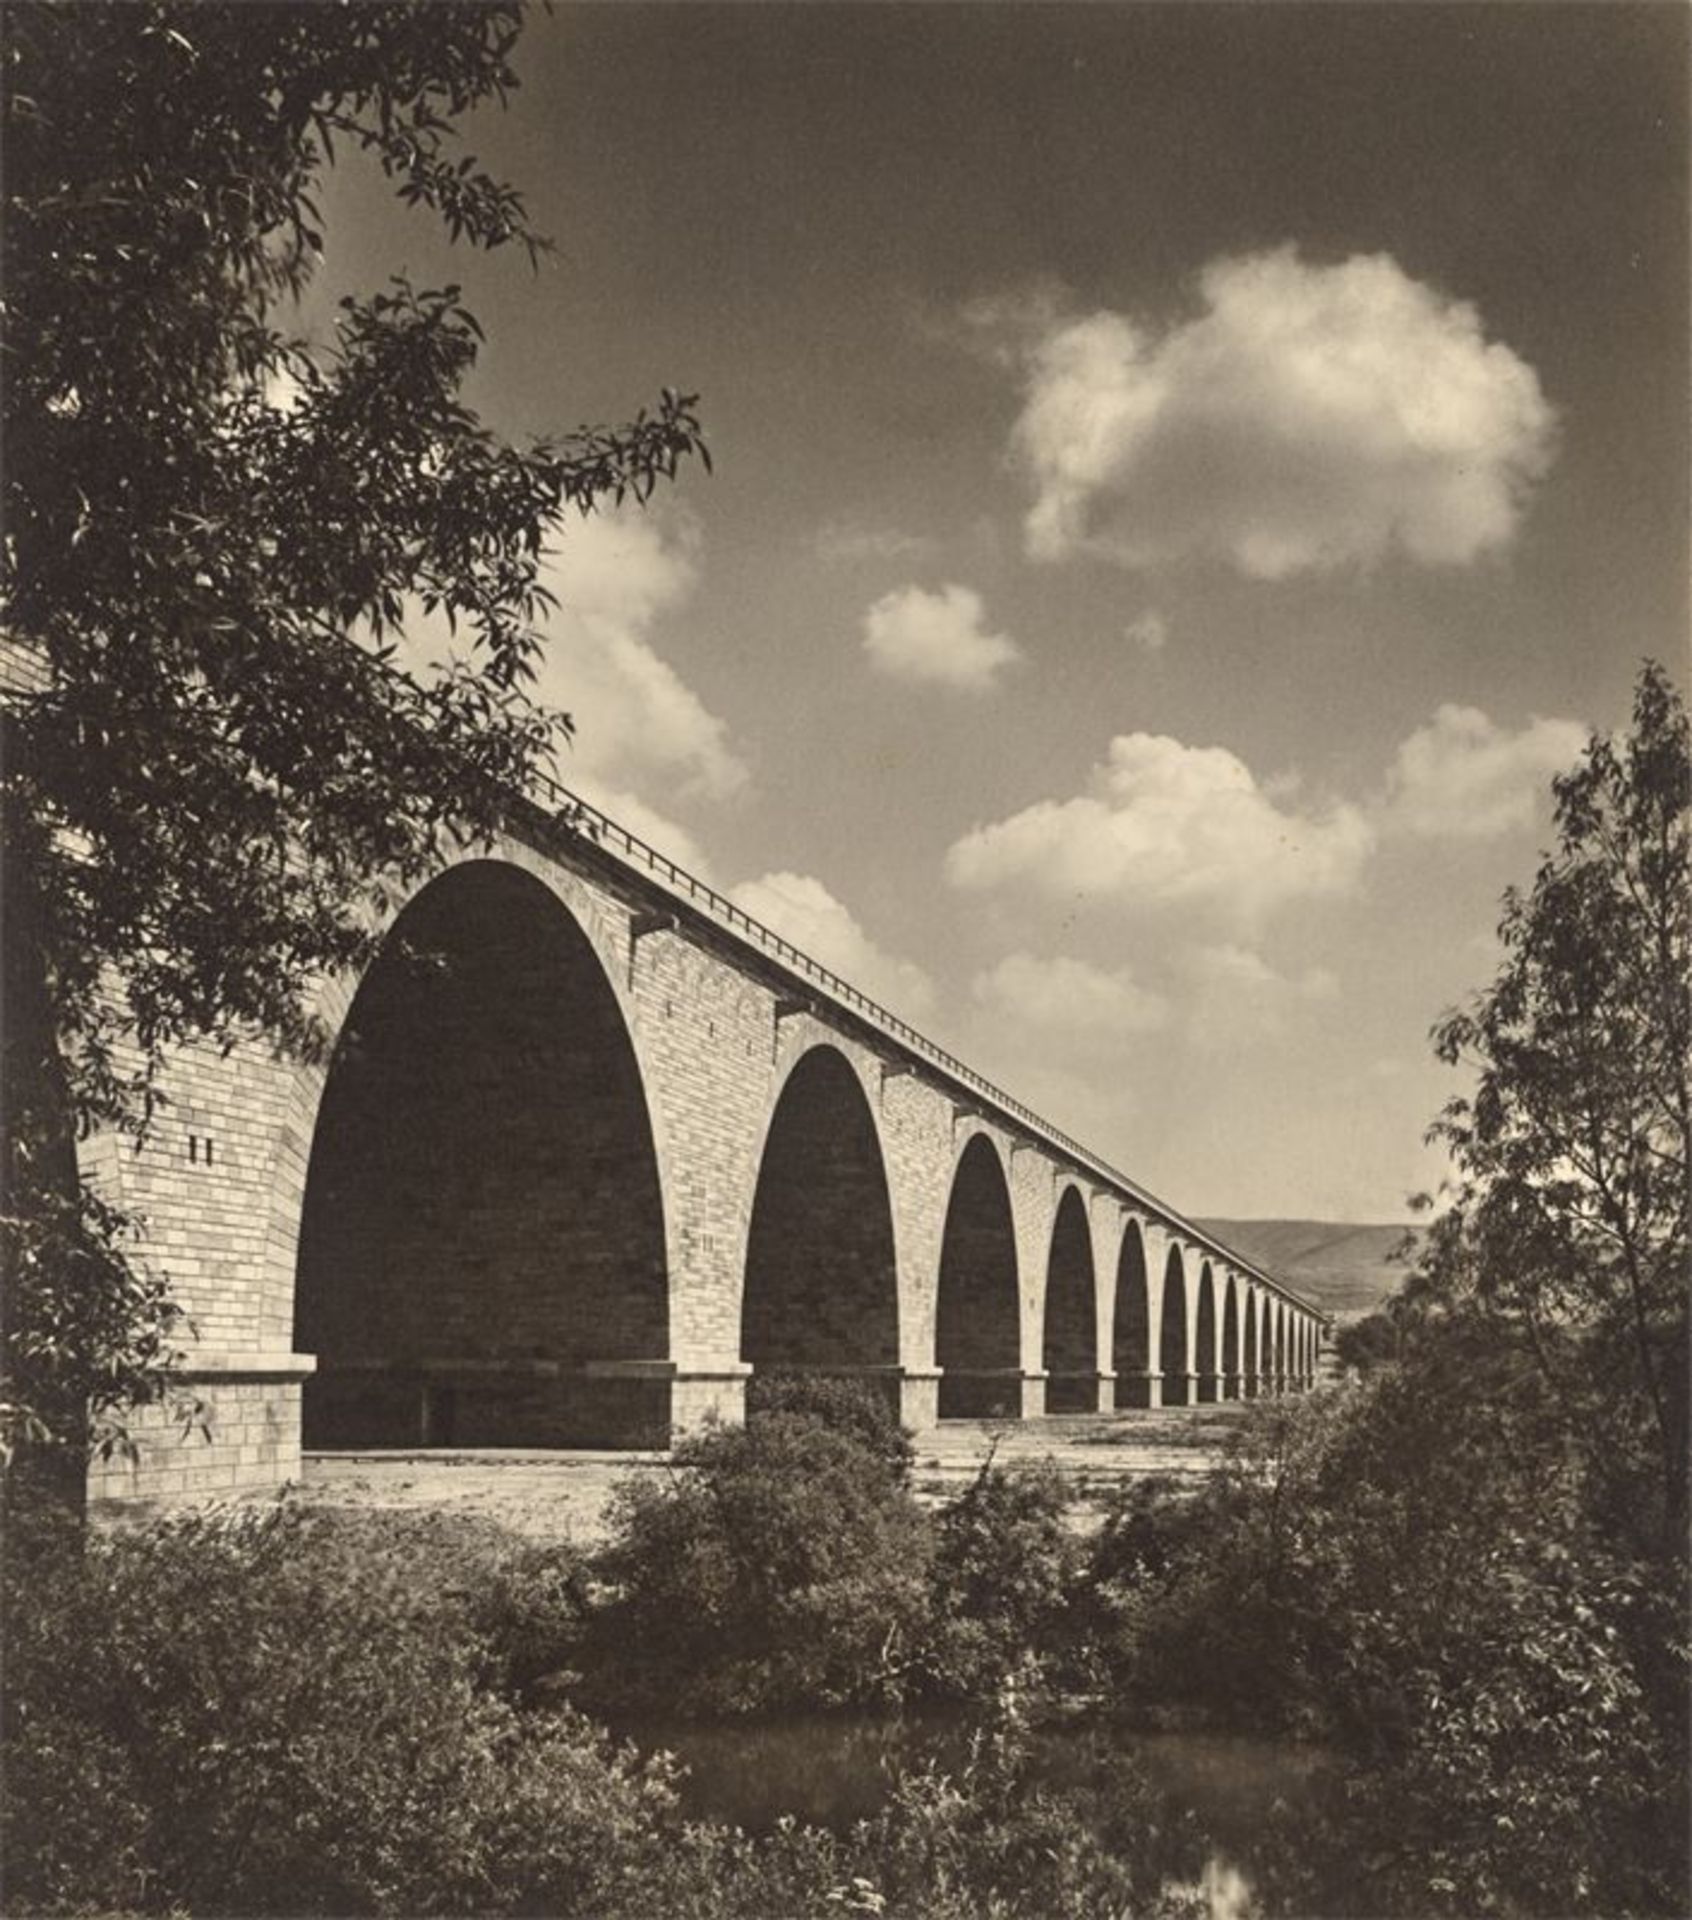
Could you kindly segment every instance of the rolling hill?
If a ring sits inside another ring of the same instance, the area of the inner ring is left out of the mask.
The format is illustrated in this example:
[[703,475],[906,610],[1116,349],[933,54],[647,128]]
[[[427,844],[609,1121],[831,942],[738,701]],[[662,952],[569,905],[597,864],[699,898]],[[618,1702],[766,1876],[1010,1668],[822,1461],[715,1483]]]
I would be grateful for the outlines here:
[[1363,1317],[1398,1288],[1408,1268],[1391,1257],[1410,1230],[1400,1225],[1375,1225],[1296,1220],[1240,1220],[1212,1218],[1196,1223],[1345,1323]]

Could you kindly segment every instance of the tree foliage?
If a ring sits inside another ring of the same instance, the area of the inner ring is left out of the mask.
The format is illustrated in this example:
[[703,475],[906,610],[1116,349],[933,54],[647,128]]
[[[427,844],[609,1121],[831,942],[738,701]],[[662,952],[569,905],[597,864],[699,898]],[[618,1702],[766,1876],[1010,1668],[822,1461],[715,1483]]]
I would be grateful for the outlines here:
[[[444,838],[483,839],[569,723],[530,697],[549,597],[538,576],[547,538],[567,512],[647,493],[703,447],[692,398],[672,392],[630,424],[515,445],[486,430],[460,396],[482,335],[458,288],[390,287],[342,302],[332,343],[314,348],[286,330],[320,249],[319,180],[337,152],[360,153],[455,238],[482,249],[543,250],[517,193],[455,148],[464,116],[513,89],[519,5],[361,0],[334,8],[151,0],[132,5],[19,4],[6,9],[4,303],[5,882],[13,927],[7,959],[7,1224],[10,1263],[41,1281],[16,1304],[6,1343],[11,1430],[62,1436],[68,1412],[37,1387],[17,1332],[70,1320],[55,1292],[71,1284],[44,1222],[64,1218],[66,1130],[146,1126],[166,1053],[188,1039],[226,1043],[255,1029],[306,1053],[320,1043],[308,1007],[314,981],[367,958],[387,891],[425,872]],[[122,1335],[56,1354],[57,1376],[103,1377],[148,1398],[173,1331],[163,1296]],[[388,670],[393,633],[417,607],[446,615],[462,649],[419,683]],[[119,1244],[84,1217],[82,1266]]]
[[1505,955],[1497,979],[1466,1008],[1449,1013],[1434,1032],[1441,1058],[1477,1069],[1476,1093],[1450,1103],[1433,1130],[1449,1147],[1459,1176],[1451,1206],[1435,1224],[1409,1296],[1432,1310],[1470,1310],[1521,1333],[1547,1379],[1612,1522],[1633,1550],[1674,1557],[1683,1550],[1687,1519],[1687,1307],[1692,1248],[1692,894],[1688,889],[1692,775],[1686,710],[1666,673],[1649,663],[1638,680],[1632,732],[1622,743],[1594,737],[1581,764],[1555,781],[1557,841],[1527,893],[1508,892],[1499,933]]
[[[666,1479],[632,1478],[619,1488],[610,1511],[612,1538],[597,1566],[615,1596],[598,1618],[587,1656],[589,1702],[616,1710],[630,1706],[687,1714],[755,1715],[795,1708],[898,1703],[912,1687],[912,1670],[929,1611],[930,1531],[896,1461],[873,1439],[805,1410],[767,1410],[745,1426],[713,1429],[679,1444]],[[638,1667],[625,1659],[630,1645],[642,1650]]]

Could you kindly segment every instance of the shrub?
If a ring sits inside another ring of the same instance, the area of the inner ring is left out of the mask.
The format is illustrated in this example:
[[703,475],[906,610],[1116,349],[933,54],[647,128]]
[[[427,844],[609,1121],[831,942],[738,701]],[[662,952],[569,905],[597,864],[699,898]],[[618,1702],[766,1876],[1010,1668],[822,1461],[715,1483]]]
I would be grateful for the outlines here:
[[1371,1893],[1381,1912],[1678,1913],[1684,1891],[1675,1873],[1685,1848],[1681,1768],[1652,1701],[1643,1653],[1663,1631],[1650,1573],[1619,1560],[1587,1523],[1568,1453],[1549,1444],[1537,1377],[1503,1350],[1478,1351],[1470,1330],[1448,1328],[1343,1392],[1263,1410],[1228,1467],[1173,1525],[1128,1509],[1105,1530],[1098,1594],[1118,1609],[1101,1642],[1118,1698],[1135,1709],[1200,1710],[1223,1724],[1313,1732],[1346,1753],[1354,1790],[1353,1842],[1374,1861]]
[[587,1662],[586,1697],[605,1710],[659,1710],[699,1715],[771,1712],[785,1708],[888,1703],[902,1698],[926,1603],[930,1539],[924,1518],[883,1453],[809,1415],[768,1410],[746,1426],[716,1428],[677,1447],[668,1476],[627,1480],[615,1494],[610,1515],[614,1538],[596,1562],[613,1595],[596,1618]]
[[980,1699],[1000,1693],[1015,1676],[1036,1683],[1050,1676],[1069,1646],[1069,1596],[1080,1562],[1080,1550],[1063,1523],[1069,1497],[1060,1476],[1050,1469],[1010,1474],[989,1459],[966,1491],[941,1511],[936,1528],[931,1613],[923,1660],[930,1688],[946,1696]]
[[779,1371],[755,1371],[747,1389],[747,1418],[752,1422],[767,1414],[782,1413],[812,1418],[835,1431],[845,1433],[882,1458],[901,1480],[908,1479],[915,1456],[910,1432],[901,1426],[885,1394],[861,1377]]
[[338,1914],[533,1911],[593,1915],[612,1908],[674,1806],[665,1771],[640,1765],[573,1712],[521,1713],[487,1686],[491,1652],[451,1583],[476,1551],[464,1535],[446,1587],[419,1578],[415,1530],[363,1538],[276,1509],[192,1516],[126,1535],[8,1555],[4,1867],[10,1911],[90,1910]]

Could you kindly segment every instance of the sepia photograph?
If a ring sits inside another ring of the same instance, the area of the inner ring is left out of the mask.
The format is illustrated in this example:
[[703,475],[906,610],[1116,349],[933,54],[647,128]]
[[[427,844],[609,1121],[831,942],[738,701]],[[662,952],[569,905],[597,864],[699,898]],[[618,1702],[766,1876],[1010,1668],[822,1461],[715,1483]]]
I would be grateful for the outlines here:
[[572,1920],[1680,1920],[1692,1913],[1692,734],[1692,11],[1680,0],[0,0],[0,1913],[164,1920],[520,1915]]

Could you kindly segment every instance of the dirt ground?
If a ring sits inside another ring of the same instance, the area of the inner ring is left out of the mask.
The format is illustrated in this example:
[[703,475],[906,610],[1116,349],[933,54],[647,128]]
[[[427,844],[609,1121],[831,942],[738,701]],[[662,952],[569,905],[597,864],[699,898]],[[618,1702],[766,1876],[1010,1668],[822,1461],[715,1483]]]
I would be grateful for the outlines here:
[[[603,1537],[605,1510],[614,1484],[628,1476],[669,1472],[666,1456],[648,1453],[463,1450],[401,1453],[319,1453],[307,1455],[293,1499],[308,1505],[381,1509],[428,1509],[490,1518],[533,1540],[568,1539],[588,1547]],[[1078,1495],[1078,1519],[1084,1526],[1114,1485],[1154,1475],[1188,1480],[1212,1472],[1243,1411],[1233,1406],[1055,1418],[1030,1423],[950,1422],[917,1435],[914,1483],[919,1497],[935,1502],[962,1488],[992,1451],[1000,1463],[1014,1469],[1052,1463],[1070,1479]]]

